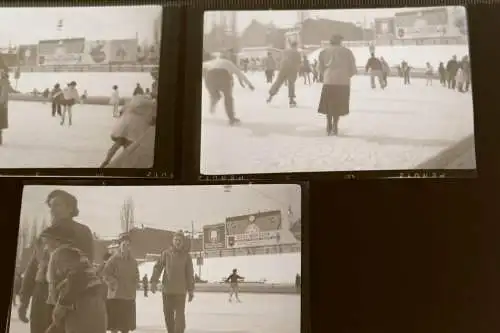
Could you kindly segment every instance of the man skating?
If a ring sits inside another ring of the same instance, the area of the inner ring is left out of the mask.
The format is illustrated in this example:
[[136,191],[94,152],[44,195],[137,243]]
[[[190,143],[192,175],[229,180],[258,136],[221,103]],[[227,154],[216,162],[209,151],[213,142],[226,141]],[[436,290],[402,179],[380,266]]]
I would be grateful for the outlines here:
[[268,98],[266,103],[270,103],[274,97],[279,91],[282,85],[286,83],[288,88],[289,104],[290,107],[295,107],[297,104],[295,98],[295,85],[296,81],[302,62],[301,56],[298,50],[298,46],[297,42],[290,42],[290,48],[283,51],[282,58],[280,65],[280,69],[276,80],[270,89]]
[[228,52],[220,57],[203,63],[204,76],[206,88],[210,96],[210,113],[215,113],[215,109],[217,104],[222,97],[221,94],[224,94],[224,100],[225,108],[230,126],[235,125],[240,123],[240,120],[235,116],[234,109],[233,86],[233,75],[236,75],[241,86],[245,88],[245,83],[251,91],[255,90],[252,84],[248,79],[232,61],[227,58],[231,55]]
[[229,302],[232,302],[232,297],[234,293],[234,295],[237,301],[237,302],[241,303],[241,301],[239,298],[239,281],[244,279],[244,278],[238,275],[237,269],[233,269],[232,274],[226,279],[225,283],[230,283]]
[[186,326],[185,317],[186,295],[189,303],[193,300],[194,294],[194,273],[192,259],[189,253],[189,248],[187,245],[186,240],[182,232],[177,232],[173,239],[173,246],[169,249],[163,252],[154,267],[151,279],[151,292],[155,293],[157,289],[157,285],[163,272],[162,284],[163,306],[164,316],[168,333],[183,333]]

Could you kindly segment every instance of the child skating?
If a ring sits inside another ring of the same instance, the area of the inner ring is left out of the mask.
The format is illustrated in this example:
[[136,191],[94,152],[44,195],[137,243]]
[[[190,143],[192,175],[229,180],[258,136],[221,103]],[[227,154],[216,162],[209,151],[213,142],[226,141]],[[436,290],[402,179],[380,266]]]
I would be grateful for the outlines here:
[[238,303],[241,303],[241,300],[239,298],[239,281],[244,279],[244,277],[239,276],[237,273],[237,269],[233,269],[232,274],[226,279],[226,283],[230,282],[229,302],[232,302],[233,293]]

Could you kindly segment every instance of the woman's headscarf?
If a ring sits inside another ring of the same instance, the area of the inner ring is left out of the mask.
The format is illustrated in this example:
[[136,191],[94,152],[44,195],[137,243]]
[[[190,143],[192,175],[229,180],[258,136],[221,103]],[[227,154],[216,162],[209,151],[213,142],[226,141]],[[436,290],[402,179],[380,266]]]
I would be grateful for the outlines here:
[[78,202],[75,196],[66,191],[57,189],[49,193],[46,200],[46,204],[50,206],[50,201],[56,197],[60,198],[65,201],[67,205],[71,207],[72,211],[71,217],[75,217],[78,216],[79,212],[78,207]]

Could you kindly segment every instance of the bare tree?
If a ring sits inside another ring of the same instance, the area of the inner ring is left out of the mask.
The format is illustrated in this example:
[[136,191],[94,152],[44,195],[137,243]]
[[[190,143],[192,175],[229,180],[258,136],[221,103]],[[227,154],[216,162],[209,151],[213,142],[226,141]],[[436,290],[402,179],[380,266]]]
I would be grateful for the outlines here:
[[135,227],[134,203],[131,197],[130,196],[129,198],[125,200],[122,206],[120,215],[122,232],[127,233]]

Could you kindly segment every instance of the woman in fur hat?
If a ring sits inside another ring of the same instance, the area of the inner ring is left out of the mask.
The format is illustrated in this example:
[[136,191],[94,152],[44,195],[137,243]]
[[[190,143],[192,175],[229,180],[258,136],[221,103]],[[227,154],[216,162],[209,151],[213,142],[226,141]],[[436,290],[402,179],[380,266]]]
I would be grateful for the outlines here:
[[106,168],[120,148],[125,149],[135,142],[142,138],[155,122],[157,105],[156,101],[143,95],[138,95],[133,97],[131,101],[122,109],[122,114],[115,128],[112,132],[111,137],[113,143],[100,167],[102,168]]
[[130,239],[128,235],[123,235],[120,239],[120,247],[118,252],[110,257],[104,267],[102,274],[105,281],[108,287],[107,311],[109,320],[108,323],[108,330],[115,332],[120,332],[125,333],[136,329],[136,300],[137,287],[140,280],[138,265],[137,261],[133,258],[130,248]]
[[102,296],[102,283],[86,254],[75,246],[76,240],[76,235],[73,230],[62,225],[54,225],[42,231],[41,238],[50,254],[47,272],[47,280],[49,285],[48,302],[54,304],[52,315],[52,321],[46,333],[59,332],[63,329],[65,333],[106,333],[107,321],[105,302]]

